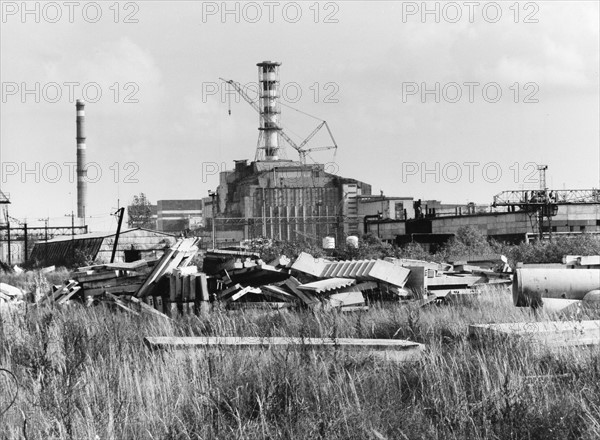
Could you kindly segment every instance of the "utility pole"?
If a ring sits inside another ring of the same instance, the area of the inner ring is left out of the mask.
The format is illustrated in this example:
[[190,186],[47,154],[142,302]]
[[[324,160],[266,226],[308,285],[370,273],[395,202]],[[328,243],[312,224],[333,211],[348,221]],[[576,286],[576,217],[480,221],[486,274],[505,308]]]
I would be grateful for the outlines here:
[[48,224],[49,218],[48,218],[43,219],[43,220],[45,224],[45,253],[44,251],[45,256],[45,260],[47,260],[48,256],[48,245],[47,247],[48,239]]
[[24,252],[23,263],[27,262],[28,256],[28,235],[27,222],[25,221],[23,225],[24,235]]
[[114,263],[114,260],[117,248],[120,231],[124,214],[125,208],[119,208],[115,213],[115,215],[119,215],[117,229],[114,242],[110,263]]
[[71,245],[72,253],[72,259],[74,262],[75,256],[75,252],[74,225],[74,212],[72,209],[71,216],[71,229],[72,241]]
[[208,195],[211,197],[212,201],[212,248],[215,249],[216,247],[216,234],[215,223],[216,217],[215,219],[216,214],[215,203],[216,195],[217,195],[215,191],[208,190]]
[[11,256],[11,244],[10,225],[10,221],[8,215],[6,216],[7,232],[7,249],[8,253],[7,257],[8,261],[8,265],[10,266],[12,265]]

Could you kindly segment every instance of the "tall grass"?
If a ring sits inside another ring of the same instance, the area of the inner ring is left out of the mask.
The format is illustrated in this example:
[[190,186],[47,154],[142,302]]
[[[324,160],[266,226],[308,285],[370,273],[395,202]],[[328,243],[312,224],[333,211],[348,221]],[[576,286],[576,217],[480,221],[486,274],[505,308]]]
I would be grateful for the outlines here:
[[[282,439],[497,439],[600,438],[600,357],[597,349],[570,349],[556,352],[518,340],[470,340],[466,327],[471,323],[531,321],[570,318],[563,316],[532,315],[527,309],[513,308],[508,290],[492,290],[461,303],[420,309],[403,305],[373,306],[369,312],[353,314],[295,312],[216,312],[202,318],[185,317],[177,321],[131,316],[101,307],[33,308],[11,309],[0,312],[0,366],[14,372],[19,383],[16,402],[0,419],[0,438],[19,439],[73,438],[78,439],[212,439],[243,438]],[[173,335],[270,336],[406,338],[427,344],[422,361],[398,364],[354,353],[275,349],[150,352],[142,343],[143,337]],[[0,415],[15,390],[8,377],[0,373]],[[584,317],[597,318],[596,310]]]

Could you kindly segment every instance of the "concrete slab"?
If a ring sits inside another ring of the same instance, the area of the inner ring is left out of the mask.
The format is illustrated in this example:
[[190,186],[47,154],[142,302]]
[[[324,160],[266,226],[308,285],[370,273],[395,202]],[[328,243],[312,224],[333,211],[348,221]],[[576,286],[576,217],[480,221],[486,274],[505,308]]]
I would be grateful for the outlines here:
[[266,338],[252,337],[144,337],[144,344],[151,349],[249,349],[253,348],[282,349],[296,349],[307,348],[321,351],[335,349],[354,352],[363,352],[367,354],[374,354],[381,358],[394,361],[416,361],[420,359],[425,346],[415,342],[405,340],[385,339],[321,338],[275,337]]
[[395,266],[394,264],[381,260],[377,260],[369,272],[370,277],[380,280],[399,287],[404,287],[410,274],[410,270],[402,267]]
[[307,253],[302,252],[291,265],[290,268],[297,271],[318,277],[322,274],[326,267],[329,262],[328,260],[320,258],[316,258],[311,255]]
[[596,345],[600,344],[600,320],[591,320],[587,321],[559,321],[487,324],[469,325],[469,334],[477,337],[494,335],[497,336],[513,336],[526,338],[534,342],[556,347],[575,346]]

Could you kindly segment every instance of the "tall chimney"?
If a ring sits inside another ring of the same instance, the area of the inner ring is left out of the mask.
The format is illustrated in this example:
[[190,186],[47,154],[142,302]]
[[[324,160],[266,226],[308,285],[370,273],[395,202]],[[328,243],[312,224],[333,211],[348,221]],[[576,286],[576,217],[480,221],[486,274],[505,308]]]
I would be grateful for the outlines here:
[[76,106],[77,156],[77,216],[80,218],[85,219],[85,213],[87,194],[86,171],[85,167],[86,161],[86,153],[85,120],[85,104],[83,100],[76,100]]
[[259,129],[262,133],[262,146],[258,147],[264,150],[265,161],[275,161],[279,160],[280,149],[279,144],[279,131],[282,129],[279,126],[279,115],[280,111],[279,100],[279,70],[280,62],[265,61],[258,64],[259,91],[260,124]]

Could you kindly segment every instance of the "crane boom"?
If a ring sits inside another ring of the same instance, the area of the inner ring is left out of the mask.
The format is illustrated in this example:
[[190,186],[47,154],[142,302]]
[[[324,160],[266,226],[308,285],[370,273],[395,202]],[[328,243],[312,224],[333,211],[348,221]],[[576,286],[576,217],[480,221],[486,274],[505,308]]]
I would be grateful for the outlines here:
[[231,85],[236,91],[238,93],[258,112],[260,113],[260,110],[258,105],[255,100],[254,100],[245,92],[240,84],[232,80],[227,80],[223,78],[218,78],[222,81]]
[[502,192],[494,196],[493,206],[524,206],[528,205],[541,206],[550,203],[557,205],[580,204],[600,204],[600,190],[596,189],[578,190],[530,190],[515,190]]
[[[257,103],[245,92],[240,84],[232,80],[227,80],[220,78],[223,81],[233,86],[236,91],[261,115],[260,109]],[[300,147],[284,132],[281,127],[277,127],[283,139],[291,146],[298,151],[300,151]]]

